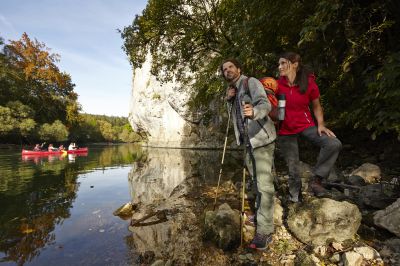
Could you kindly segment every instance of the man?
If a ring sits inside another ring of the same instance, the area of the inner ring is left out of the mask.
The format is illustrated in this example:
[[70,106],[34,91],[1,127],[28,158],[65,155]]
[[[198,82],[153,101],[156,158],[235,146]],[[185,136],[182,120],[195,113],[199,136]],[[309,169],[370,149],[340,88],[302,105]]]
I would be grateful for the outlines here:
[[[256,234],[250,244],[250,248],[264,250],[272,240],[272,236],[274,231],[273,218],[274,194],[273,178],[271,170],[272,166],[276,135],[275,128],[268,114],[271,109],[271,105],[267,99],[263,86],[257,79],[247,77],[242,75],[240,63],[235,59],[227,59],[222,64],[220,68],[224,78],[228,82],[227,101],[232,103],[232,115],[236,139],[239,146],[248,142],[246,161],[247,168],[250,174],[256,180],[257,190],[257,198],[256,203],[257,207],[256,218]],[[251,99],[251,104],[242,105],[243,97]],[[247,125],[247,130],[244,129]]]

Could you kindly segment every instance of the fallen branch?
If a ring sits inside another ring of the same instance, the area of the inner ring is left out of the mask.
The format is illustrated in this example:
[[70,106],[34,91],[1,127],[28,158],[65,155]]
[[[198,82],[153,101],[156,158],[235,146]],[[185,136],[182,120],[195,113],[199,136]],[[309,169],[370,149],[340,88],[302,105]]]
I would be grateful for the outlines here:
[[361,187],[360,186],[350,185],[340,183],[324,182],[323,184],[327,186],[334,186],[346,188],[361,190]]

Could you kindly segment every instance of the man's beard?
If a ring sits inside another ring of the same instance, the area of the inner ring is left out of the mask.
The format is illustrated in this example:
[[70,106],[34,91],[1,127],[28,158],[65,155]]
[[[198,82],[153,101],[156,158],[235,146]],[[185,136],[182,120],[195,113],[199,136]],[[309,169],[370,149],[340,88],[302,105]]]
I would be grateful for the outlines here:
[[235,80],[235,79],[239,76],[234,74],[234,73],[229,74],[228,72],[228,74],[225,78],[227,82],[231,82]]

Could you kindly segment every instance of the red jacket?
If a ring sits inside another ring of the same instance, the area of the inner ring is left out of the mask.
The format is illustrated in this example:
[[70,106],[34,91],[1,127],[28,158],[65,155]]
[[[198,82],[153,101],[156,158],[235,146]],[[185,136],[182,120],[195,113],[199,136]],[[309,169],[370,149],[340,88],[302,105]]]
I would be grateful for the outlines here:
[[279,135],[289,135],[296,134],[303,131],[307,128],[315,125],[309,106],[312,101],[320,97],[320,95],[318,87],[315,81],[315,76],[311,74],[308,78],[308,86],[306,92],[303,94],[300,93],[300,89],[298,85],[290,87],[286,78],[287,77],[281,77],[278,81],[278,90],[277,94],[285,94],[286,100],[285,117],[281,124],[280,128],[278,132]]

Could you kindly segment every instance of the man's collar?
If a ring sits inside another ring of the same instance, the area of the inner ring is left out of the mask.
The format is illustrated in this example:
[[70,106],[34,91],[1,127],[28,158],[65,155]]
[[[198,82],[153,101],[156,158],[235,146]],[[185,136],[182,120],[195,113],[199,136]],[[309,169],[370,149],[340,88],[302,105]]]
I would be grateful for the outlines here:
[[241,74],[237,81],[233,84],[238,88],[240,87],[241,81],[247,76],[245,76],[242,74]]

